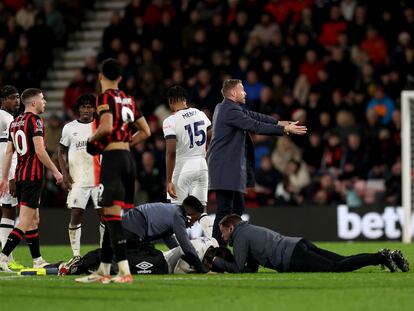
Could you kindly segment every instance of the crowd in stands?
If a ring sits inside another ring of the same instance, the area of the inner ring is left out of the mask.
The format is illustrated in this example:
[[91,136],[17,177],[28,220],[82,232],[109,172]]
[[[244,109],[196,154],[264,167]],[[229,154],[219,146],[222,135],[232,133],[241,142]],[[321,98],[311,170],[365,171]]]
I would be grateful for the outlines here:
[[[414,1],[377,0],[373,1],[335,0],[208,0],[204,1],[132,0],[123,12],[113,11],[109,26],[104,31],[101,50],[96,57],[88,57],[66,90],[64,107],[68,118],[74,118],[72,106],[79,93],[96,91],[96,81],[99,62],[108,57],[118,58],[123,68],[122,88],[137,99],[143,113],[149,122],[153,135],[149,141],[133,150],[137,160],[137,188],[146,195],[143,200],[157,201],[165,199],[165,144],[160,125],[169,112],[163,96],[170,85],[181,85],[188,90],[190,104],[204,111],[211,117],[216,104],[222,100],[220,89],[223,80],[231,77],[241,79],[247,93],[247,103],[245,108],[268,114],[279,120],[297,120],[307,125],[310,134],[303,137],[287,137],[275,138],[254,135],[256,159],[256,188],[249,191],[247,201],[249,206],[274,205],[300,205],[304,203],[323,205],[345,203],[353,207],[376,203],[396,205],[401,203],[400,109],[399,100],[401,90],[414,85]],[[2,67],[6,66],[7,49],[12,49],[16,55],[22,55],[22,36],[17,36],[13,47],[7,47],[9,40],[4,38],[10,23],[7,18],[4,5],[0,10],[0,55]],[[2,68],[2,84],[6,81],[4,72],[10,75],[15,74],[15,65],[8,68]],[[25,33],[29,39],[29,30],[17,30]],[[33,48],[28,39],[27,47]]]
[[0,85],[4,85],[8,84],[15,85],[22,89],[29,87],[39,87],[41,80],[45,77],[47,69],[52,63],[53,59],[53,48],[65,46],[68,32],[73,31],[77,26],[82,16],[82,6],[87,6],[79,0],[72,1],[68,0],[4,0],[0,2]]

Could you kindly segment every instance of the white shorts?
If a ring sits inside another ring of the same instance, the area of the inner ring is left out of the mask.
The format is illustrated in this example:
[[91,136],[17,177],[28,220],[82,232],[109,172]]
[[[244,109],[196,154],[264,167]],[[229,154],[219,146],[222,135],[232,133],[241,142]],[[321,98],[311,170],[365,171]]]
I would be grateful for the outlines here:
[[181,204],[187,196],[192,195],[199,199],[203,205],[207,205],[208,189],[208,170],[202,170],[200,171],[191,171],[178,174],[174,174],[172,177],[172,181],[175,186],[176,190],[177,198],[173,199],[167,194],[167,199],[171,200],[171,203]]
[[18,205],[18,201],[16,197],[12,197],[8,192],[7,194],[0,198],[0,204],[1,206],[6,205],[10,205],[14,207]]
[[98,205],[98,197],[99,187],[75,187],[70,190],[68,194],[67,201],[67,206],[69,209],[74,208],[86,209],[87,204],[90,198],[95,209],[101,208]]

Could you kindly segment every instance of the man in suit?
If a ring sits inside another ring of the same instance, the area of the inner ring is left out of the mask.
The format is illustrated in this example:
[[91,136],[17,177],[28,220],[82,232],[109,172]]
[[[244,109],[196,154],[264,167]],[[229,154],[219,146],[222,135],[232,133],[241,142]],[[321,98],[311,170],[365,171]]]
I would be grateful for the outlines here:
[[216,216],[213,228],[213,237],[222,245],[226,244],[221,237],[218,224],[224,216],[234,213],[240,215],[244,212],[244,195],[246,188],[254,186],[254,154],[253,143],[248,133],[253,133],[265,135],[276,135],[280,136],[292,134],[303,135],[307,132],[306,126],[297,125],[298,122],[278,121],[269,116],[242,109],[241,105],[245,104],[246,93],[241,81],[237,79],[229,79],[223,82],[222,91],[224,98],[223,102],[217,105],[213,114],[212,139],[208,149],[207,158],[209,173],[209,190],[216,190],[217,207]]

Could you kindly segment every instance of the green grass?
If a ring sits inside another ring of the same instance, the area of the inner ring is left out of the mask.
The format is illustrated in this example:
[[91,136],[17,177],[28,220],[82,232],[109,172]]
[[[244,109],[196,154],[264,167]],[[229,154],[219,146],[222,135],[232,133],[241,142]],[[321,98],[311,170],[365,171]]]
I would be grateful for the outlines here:
[[[23,310],[57,311],[62,310],[108,310],[113,311],[140,310],[206,310],[210,311],[221,310],[292,310],[344,310],[349,311],[362,310],[366,311],[373,310],[414,310],[414,273],[389,273],[377,267],[367,267],[356,272],[336,274],[332,273],[289,273],[281,274],[265,269],[256,274],[234,275],[227,274],[219,275],[147,275],[135,277],[135,282],[131,285],[76,284],[73,277],[44,276],[40,277],[20,277],[0,272],[0,311]],[[318,243],[319,246],[344,254],[350,254],[360,252],[374,252],[383,247],[401,248],[414,267],[414,246],[395,243]],[[42,253],[47,260],[52,262],[69,258],[71,253],[69,247],[50,247],[42,247]],[[21,246],[14,253],[15,257],[28,266],[31,261],[26,247]],[[83,252],[89,248],[84,246]]]

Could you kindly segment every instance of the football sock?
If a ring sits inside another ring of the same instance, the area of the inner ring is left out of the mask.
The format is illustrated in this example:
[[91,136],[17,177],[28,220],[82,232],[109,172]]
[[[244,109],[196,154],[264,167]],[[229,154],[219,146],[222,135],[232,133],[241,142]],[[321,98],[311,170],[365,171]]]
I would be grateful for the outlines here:
[[106,263],[110,264],[112,262],[113,252],[111,245],[111,242],[109,232],[107,225],[105,225],[105,229],[103,237],[103,239],[101,247],[101,263]]
[[130,271],[129,267],[128,260],[123,260],[118,262],[118,267],[119,271],[118,274],[122,276],[131,274]]
[[69,224],[68,230],[70,242],[73,254],[73,256],[80,256],[80,249],[81,231],[82,231],[81,224],[77,225],[75,225]]
[[34,229],[26,232],[26,241],[30,250],[32,258],[34,259],[40,257],[41,257],[40,251],[39,240],[39,236],[38,229]]
[[13,230],[15,221],[11,219],[6,218],[2,217],[0,223],[0,244],[4,247],[7,241],[7,239],[11,231]]
[[104,233],[105,231],[105,224],[102,222],[100,222],[99,229],[100,236],[100,240],[99,244],[101,248],[102,246]]
[[4,247],[3,248],[2,253],[7,256],[9,256],[11,253],[20,242],[22,239],[24,235],[24,232],[21,230],[17,228],[13,228],[8,237],[7,241]]
[[[13,230],[15,222],[14,220],[6,218],[1,218],[0,225],[0,241],[1,247],[4,247],[7,241],[9,235],[12,230]],[[12,261],[13,259],[12,254],[9,255],[9,260]]]
[[109,230],[110,239],[112,248],[116,258],[117,262],[121,261],[126,260],[126,240],[123,233],[121,222],[121,215],[105,215],[104,219]]
[[107,263],[101,262],[100,264],[97,272],[100,274],[105,275],[110,275],[110,273],[111,263]]

